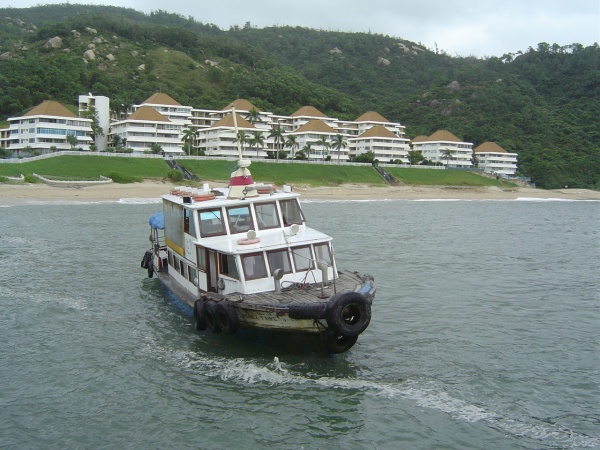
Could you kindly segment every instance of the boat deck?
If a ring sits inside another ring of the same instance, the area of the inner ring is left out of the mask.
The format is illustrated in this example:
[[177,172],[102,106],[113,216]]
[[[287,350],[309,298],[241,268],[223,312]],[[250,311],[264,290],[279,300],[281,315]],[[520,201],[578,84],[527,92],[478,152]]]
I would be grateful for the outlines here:
[[[252,305],[275,308],[280,307],[286,308],[292,305],[306,305],[324,302],[337,292],[350,291],[359,291],[368,278],[357,273],[349,271],[339,271],[339,278],[326,284],[322,289],[321,284],[293,284],[289,285],[283,284],[280,293],[274,291],[251,294],[237,294],[235,293],[227,295],[226,299],[232,303],[248,306]],[[226,297],[218,294],[208,293],[206,297],[219,301]]]

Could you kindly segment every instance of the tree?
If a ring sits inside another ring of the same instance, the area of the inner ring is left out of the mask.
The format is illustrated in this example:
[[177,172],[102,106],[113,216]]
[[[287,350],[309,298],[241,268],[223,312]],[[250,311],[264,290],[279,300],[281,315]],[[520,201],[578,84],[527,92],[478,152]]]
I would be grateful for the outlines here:
[[256,146],[257,150],[257,157],[259,157],[259,149],[264,147],[264,137],[262,132],[257,130],[252,132],[252,135],[249,140],[249,143],[251,147]]
[[259,122],[261,122],[260,113],[257,109],[253,107],[247,114],[245,118],[247,120],[251,123],[253,124]]
[[290,148],[291,152],[291,158],[294,159],[294,155],[295,151],[299,148],[299,145],[297,141],[297,136],[295,135],[289,135],[286,140],[285,145],[286,147]]
[[408,152],[409,160],[411,165],[417,165],[423,161],[425,159],[422,153],[418,151],[412,150]]
[[307,142],[301,150],[305,156],[306,159],[310,160],[310,156],[312,148],[312,144],[311,142]]
[[188,157],[191,153],[191,149],[193,145],[195,139],[195,135],[194,131],[190,128],[186,128],[188,129],[183,130],[183,135],[181,140],[184,142],[184,147],[187,151]]
[[152,154],[158,154],[163,152],[163,150],[161,146],[157,143],[156,142],[151,145],[150,150]]
[[447,148],[442,152],[441,156],[446,159],[446,167],[450,166],[449,165],[449,160],[454,159],[454,157],[452,153],[452,150],[448,148]]
[[280,124],[276,124],[278,125],[273,125],[273,126],[270,133],[267,137],[273,137],[274,139],[275,148],[277,156],[277,160],[279,160],[280,143],[284,142],[283,130]]
[[249,142],[249,138],[246,130],[240,130],[237,132],[237,136],[235,142],[237,142],[240,144],[242,156],[243,154],[244,146]]
[[322,135],[317,142],[317,144],[321,145],[323,148],[323,162],[325,162],[326,158],[329,154],[330,143],[329,142],[326,135]]
[[334,136],[333,135],[331,147],[335,149],[338,153],[337,158],[339,163],[340,158],[341,150],[346,148],[347,146],[347,142],[346,144],[345,138],[342,134],[338,134]]
[[70,145],[72,150],[73,150],[78,143],[78,140],[76,135],[72,134],[69,134],[66,136],[66,140],[69,145]]

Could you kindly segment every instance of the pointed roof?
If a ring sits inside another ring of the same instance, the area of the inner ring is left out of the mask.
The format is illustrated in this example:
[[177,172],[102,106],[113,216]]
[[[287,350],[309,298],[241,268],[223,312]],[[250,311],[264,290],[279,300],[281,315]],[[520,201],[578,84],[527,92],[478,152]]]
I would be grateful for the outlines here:
[[394,133],[382,125],[375,125],[357,137],[362,138],[373,137],[394,138],[399,138]]
[[260,112],[261,110],[255,106],[250,102],[248,100],[242,99],[236,99],[221,110],[224,111],[230,110],[234,107],[237,111],[248,111],[248,112],[254,109]]
[[316,119],[311,119],[305,124],[296,129],[294,133],[308,132],[329,133],[336,134],[337,132],[333,128],[326,124],[322,120]]
[[127,120],[136,120],[158,122],[171,122],[169,119],[153,108],[149,106],[142,106],[139,108],[129,116],[128,115]]
[[167,94],[160,92],[154,94],[143,102],[143,104],[167,105],[181,106],[182,105]]
[[424,142],[428,140],[428,137],[424,135],[419,135],[414,138],[413,138],[411,142]]
[[389,123],[389,121],[381,115],[378,113],[374,111],[368,111],[353,121],[356,122],[374,122]]
[[24,114],[24,116],[36,116],[40,115],[51,116],[64,117],[77,118],[78,116],[69,110],[64,106],[58,102],[49,100],[47,100],[32,108],[31,110]]
[[460,139],[448,131],[444,130],[438,130],[427,138],[427,141],[433,141],[454,142],[462,142]]
[[328,117],[313,106],[303,106],[291,115],[293,117]]
[[[213,124],[211,128],[221,127],[236,128],[233,120],[233,114],[229,113],[219,120]],[[236,120],[238,128],[256,128],[255,126],[241,116],[236,112]]]
[[489,153],[487,152],[496,153],[507,153],[507,151],[494,142],[493,142],[488,141],[483,143],[474,149],[474,152],[481,153]]

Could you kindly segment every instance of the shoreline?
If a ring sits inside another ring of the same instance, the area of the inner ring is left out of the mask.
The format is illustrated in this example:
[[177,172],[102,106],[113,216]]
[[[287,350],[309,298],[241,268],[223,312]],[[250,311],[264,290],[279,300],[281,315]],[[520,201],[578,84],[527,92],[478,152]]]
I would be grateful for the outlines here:
[[[384,187],[373,187],[362,185],[350,184],[332,187],[312,187],[294,186],[294,192],[301,194],[301,199],[307,200],[356,201],[379,200],[515,200],[520,199],[600,201],[600,192],[586,189],[568,189],[548,190],[529,188],[465,187],[412,186]],[[43,203],[81,202],[85,203],[119,201],[126,199],[158,199],[175,185],[166,181],[145,181],[140,183],[122,184],[115,183],[83,187],[60,187],[43,184],[0,184],[0,206],[12,206]],[[209,182],[211,187],[221,187],[225,183]]]

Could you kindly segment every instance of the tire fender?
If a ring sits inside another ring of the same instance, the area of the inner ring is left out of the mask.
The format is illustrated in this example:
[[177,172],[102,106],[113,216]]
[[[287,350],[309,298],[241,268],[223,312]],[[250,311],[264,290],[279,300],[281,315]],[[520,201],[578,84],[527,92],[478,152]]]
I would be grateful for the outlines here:
[[369,325],[371,318],[371,304],[369,300],[359,292],[350,291],[338,293],[331,297],[328,302],[326,308],[326,320],[329,326],[332,330],[340,335],[347,336],[356,336],[363,332]]
[[217,318],[217,304],[212,300],[208,300],[205,304],[206,319],[207,327],[210,331],[216,334],[222,331],[218,323]]
[[220,301],[216,306],[216,319],[218,325],[224,333],[229,334],[234,334],[238,331],[239,327],[239,319],[236,311],[234,306],[230,302],[226,301]]
[[203,299],[199,299],[194,303],[193,312],[193,326],[196,331],[202,331],[206,330],[207,326],[206,315],[205,303]]

